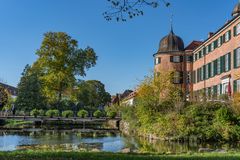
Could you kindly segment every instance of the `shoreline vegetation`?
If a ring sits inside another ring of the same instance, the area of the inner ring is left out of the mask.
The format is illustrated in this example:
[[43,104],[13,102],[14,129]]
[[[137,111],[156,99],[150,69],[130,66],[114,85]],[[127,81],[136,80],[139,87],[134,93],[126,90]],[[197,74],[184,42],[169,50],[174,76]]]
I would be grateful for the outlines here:
[[120,153],[98,152],[59,152],[39,151],[16,151],[12,152],[0,152],[0,159],[3,160],[16,160],[14,159],[23,160],[27,160],[25,159],[32,160],[43,160],[41,159],[48,160],[63,160],[67,159],[86,160],[179,160],[177,159],[186,160],[239,160],[240,158],[240,153],[197,153],[175,154],[152,154],[148,153],[142,154],[135,154],[131,153],[131,154]]
[[[196,102],[186,102],[184,99],[184,94],[181,89],[172,83],[172,76],[171,72],[161,72],[161,76],[148,76],[142,81],[138,87],[137,95],[135,99],[135,104],[132,106],[116,106],[115,108],[116,112],[121,112],[122,120],[127,123],[122,126],[123,132],[132,134],[132,132],[139,136],[148,137],[151,139],[157,139],[170,141],[187,142],[236,142],[240,141],[240,107],[239,94],[234,95],[234,99],[228,99],[228,95],[222,96],[218,96],[210,93],[206,94],[205,92],[199,95],[200,101]],[[225,97],[223,102],[220,97]]]

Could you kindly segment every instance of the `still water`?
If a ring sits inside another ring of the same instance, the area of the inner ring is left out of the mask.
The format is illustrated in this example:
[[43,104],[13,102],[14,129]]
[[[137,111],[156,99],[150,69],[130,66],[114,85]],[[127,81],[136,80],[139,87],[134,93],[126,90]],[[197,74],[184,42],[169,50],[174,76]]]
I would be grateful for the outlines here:
[[129,149],[134,152],[144,152],[167,153],[167,152],[176,153],[197,152],[201,148],[210,148],[216,150],[235,151],[239,151],[240,143],[228,144],[215,143],[211,144],[185,143],[168,142],[158,141],[150,141],[145,139],[141,139],[132,137],[128,137],[124,136],[118,132],[98,131],[88,131],[84,130],[70,131],[56,131],[40,131],[8,132],[0,132],[0,151],[28,150],[32,150],[65,151],[97,151],[116,152],[120,152],[125,149]]

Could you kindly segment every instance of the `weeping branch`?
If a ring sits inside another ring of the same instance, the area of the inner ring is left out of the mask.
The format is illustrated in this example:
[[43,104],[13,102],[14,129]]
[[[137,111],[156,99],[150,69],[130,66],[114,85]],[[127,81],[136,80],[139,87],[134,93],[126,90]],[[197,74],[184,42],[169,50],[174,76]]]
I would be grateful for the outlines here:
[[167,7],[170,7],[170,3],[165,0],[107,0],[110,4],[109,10],[104,12],[103,14],[104,18],[108,21],[114,20],[119,21],[123,21],[124,23],[127,19],[131,19],[138,16],[142,16],[144,13],[142,8],[145,6],[149,6],[153,8],[157,8],[161,3]]

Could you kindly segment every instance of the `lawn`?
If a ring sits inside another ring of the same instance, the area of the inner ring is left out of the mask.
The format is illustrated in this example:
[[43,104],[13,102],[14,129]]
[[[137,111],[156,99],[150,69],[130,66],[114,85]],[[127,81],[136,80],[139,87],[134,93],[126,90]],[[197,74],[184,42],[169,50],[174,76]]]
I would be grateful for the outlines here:
[[240,153],[209,153],[201,154],[203,153],[188,155],[189,154],[181,155],[161,155],[139,154],[133,154],[113,153],[109,153],[101,152],[97,153],[87,152],[57,152],[27,151],[17,151],[13,152],[0,152],[0,160],[54,160],[64,160],[68,159],[77,160],[239,160],[240,158]]

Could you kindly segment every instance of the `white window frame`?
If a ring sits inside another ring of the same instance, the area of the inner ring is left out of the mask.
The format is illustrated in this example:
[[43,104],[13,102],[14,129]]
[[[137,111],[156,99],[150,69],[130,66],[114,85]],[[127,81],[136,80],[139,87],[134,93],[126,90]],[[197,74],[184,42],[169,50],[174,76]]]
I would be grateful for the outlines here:
[[221,45],[221,37],[219,37],[218,40],[218,47],[222,46]]
[[212,42],[211,45],[211,51],[215,50],[214,49],[214,42]]
[[221,72],[221,61],[219,57],[217,60],[217,74],[220,74]]
[[236,67],[239,67],[240,65],[240,48],[236,49]]
[[237,23],[236,30],[236,35],[239,35],[240,33],[240,22],[238,25]]
[[229,35],[229,31],[225,33],[225,42],[228,42],[230,39]]
[[225,60],[225,71],[229,71],[229,54],[227,54],[223,57],[225,58],[224,62]]
[[155,65],[157,65],[161,63],[161,58],[160,57],[156,57],[155,60]]

